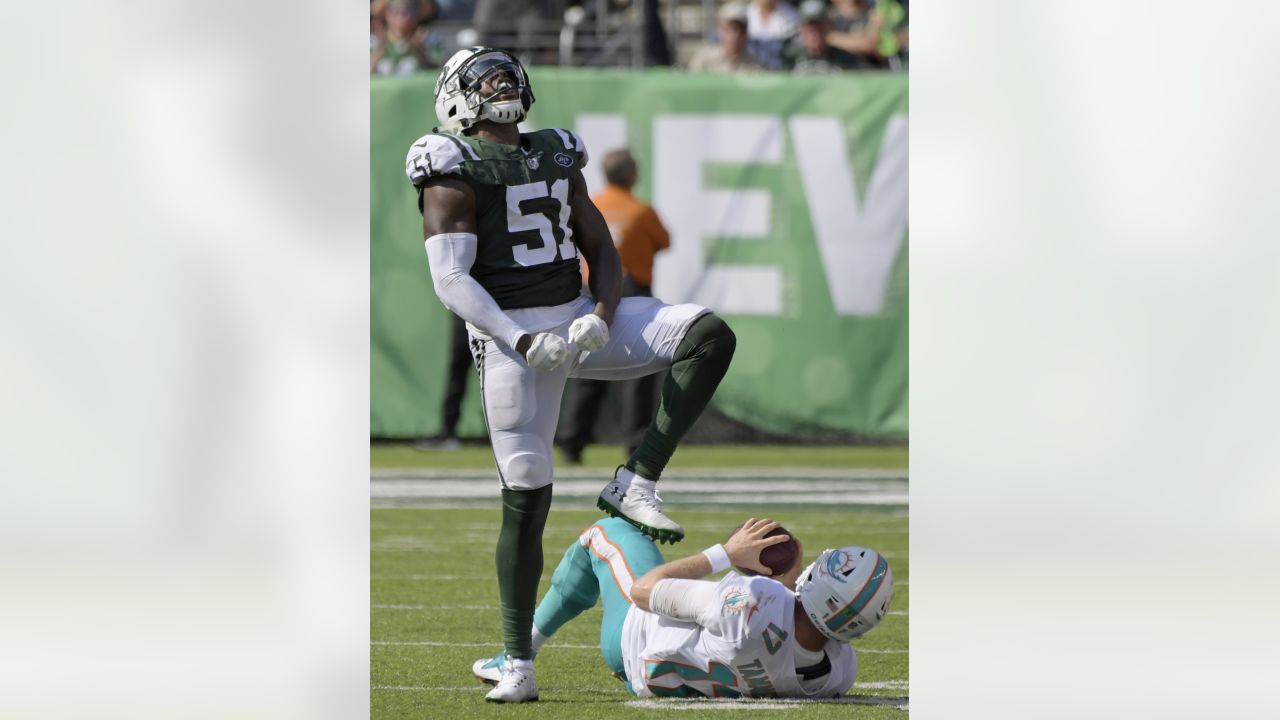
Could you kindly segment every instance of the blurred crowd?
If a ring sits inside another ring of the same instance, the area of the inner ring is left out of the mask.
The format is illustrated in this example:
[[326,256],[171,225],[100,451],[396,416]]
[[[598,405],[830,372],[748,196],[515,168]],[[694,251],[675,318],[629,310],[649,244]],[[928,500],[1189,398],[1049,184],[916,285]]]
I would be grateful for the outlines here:
[[[702,8],[704,3],[648,0],[371,0],[371,74],[410,74],[439,67],[457,48],[480,44],[512,49],[530,64],[561,64],[674,66],[697,72],[758,72],[829,73],[849,70],[904,69],[907,63],[909,38],[907,0],[805,0],[797,5],[783,0],[755,0],[716,3],[714,31],[700,42],[688,43],[678,27],[668,34],[661,17],[676,17],[671,4]],[[643,17],[638,52],[619,56],[600,53],[587,60],[579,60],[565,47],[582,28],[611,29],[620,37],[634,30],[637,16]]]

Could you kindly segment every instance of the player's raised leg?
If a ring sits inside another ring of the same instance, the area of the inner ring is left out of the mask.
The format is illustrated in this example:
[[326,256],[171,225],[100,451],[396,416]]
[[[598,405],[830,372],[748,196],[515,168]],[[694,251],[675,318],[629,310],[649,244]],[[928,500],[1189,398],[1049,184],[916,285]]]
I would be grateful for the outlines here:
[[[624,519],[661,543],[683,540],[684,530],[663,512],[656,490],[657,482],[681,440],[705,408],[728,369],[736,347],[736,336],[722,319],[700,307],[689,304],[670,306],[648,298],[624,298],[615,317],[615,329],[610,346],[588,358],[577,372],[578,376],[617,379],[644,376],[669,366],[670,372],[662,387],[659,407],[638,448],[600,495],[597,505],[610,515]],[[641,357],[645,351],[653,354],[647,358]]]

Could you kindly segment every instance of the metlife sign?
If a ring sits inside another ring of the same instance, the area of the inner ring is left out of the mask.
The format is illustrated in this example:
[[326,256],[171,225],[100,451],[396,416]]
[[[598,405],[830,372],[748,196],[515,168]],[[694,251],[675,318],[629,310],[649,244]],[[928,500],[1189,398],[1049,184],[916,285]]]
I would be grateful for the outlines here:
[[[882,311],[890,275],[905,238],[908,216],[908,122],[905,113],[890,116],[871,176],[859,184],[839,118],[816,115],[782,116],[758,114],[676,114],[656,116],[652,121],[651,200],[673,236],[672,248],[657,258],[654,293],[670,302],[697,302],[728,314],[785,315],[785,273],[777,264],[708,264],[707,248],[717,240],[732,239],[762,242],[787,242],[773,221],[775,205],[804,204],[835,312],[844,315],[876,315]],[[710,187],[705,183],[704,167],[713,164],[759,165],[780,172],[789,141],[793,170],[802,181],[776,200],[772,192],[752,187]],[[630,145],[628,122],[621,114],[583,114],[573,124],[589,148],[613,149]],[[604,186],[598,163],[590,168],[588,181],[593,193]]]

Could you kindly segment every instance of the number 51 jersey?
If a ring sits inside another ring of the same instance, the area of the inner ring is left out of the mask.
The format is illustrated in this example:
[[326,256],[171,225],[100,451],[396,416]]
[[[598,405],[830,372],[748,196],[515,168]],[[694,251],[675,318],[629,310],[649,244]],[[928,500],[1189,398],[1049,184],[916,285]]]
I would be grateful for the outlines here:
[[632,690],[639,696],[678,697],[762,697],[825,698],[843,695],[852,687],[857,671],[857,658],[850,644],[828,641],[824,647],[826,676],[812,674],[804,684],[796,669],[794,633],[795,595],[779,582],[765,577],[745,577],[731,571],[717,585],[715,606],[703,608],[697,622],[682,622],[632,606],[624,622],[621,645],[625,671]]
[[422,187],[430,178],[453,175],[469,185],[475,194],[478,251],[470,273],[503,309],[554,306],[570,302],[581,294],[582,279],[576,246],[573,240],[571,210],[572,176],[587,164],[588,156],[581,138],[567,130],[549,129],[520,135],[520,146],[506,145],[478,137],[459,134],[431,133],[413,143],[406,158],[406,173],[419,193],[419,207],[422,211]]

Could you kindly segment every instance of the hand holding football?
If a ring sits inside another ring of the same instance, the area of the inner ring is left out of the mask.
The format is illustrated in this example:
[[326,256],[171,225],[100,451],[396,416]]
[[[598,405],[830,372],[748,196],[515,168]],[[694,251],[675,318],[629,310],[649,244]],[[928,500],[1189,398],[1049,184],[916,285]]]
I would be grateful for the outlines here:
[[[785,572],[793,566],[799,557],[799,547],[796,540],[785,527],[779,525],[763,536],[769,538],[781,535],[789,536],[786,541],[767,546],[760,551],[760,563],[771,570],[770,576],[776,576]],[[735,570],[744,575],[752,576],[761,575],[759,571],[735,564]],[[729,539],[737,534],[745,525],[738,525],[729,535]],[[750,519],[747,524],[751,524]]]

